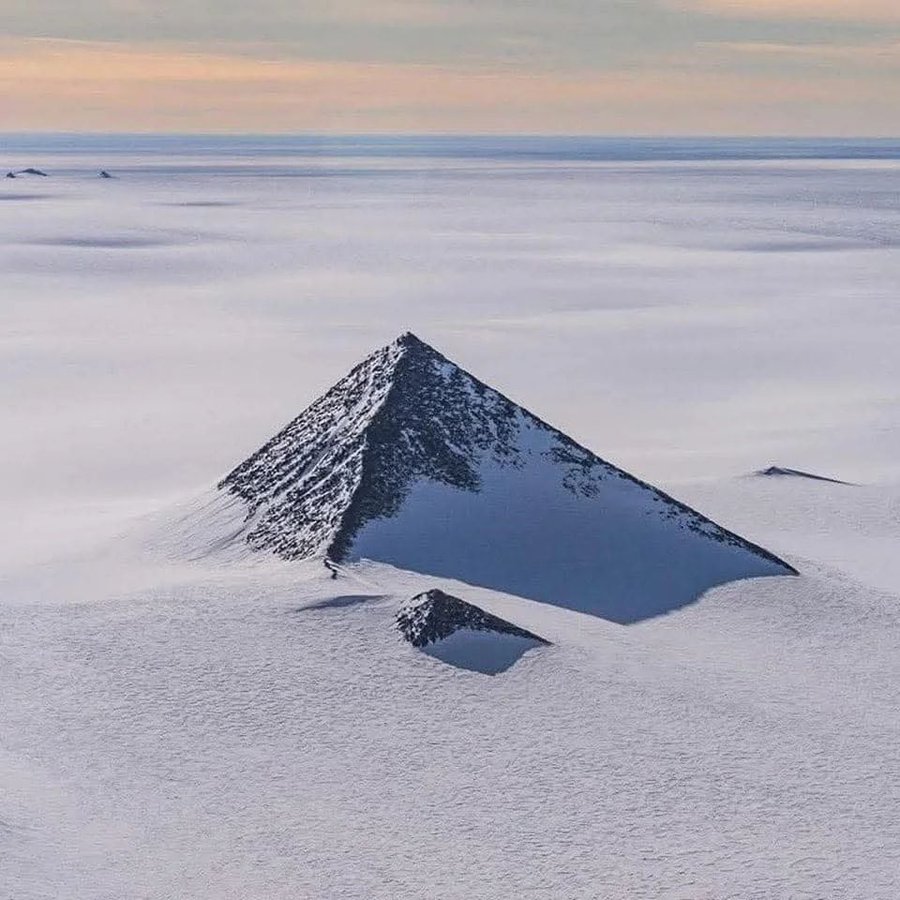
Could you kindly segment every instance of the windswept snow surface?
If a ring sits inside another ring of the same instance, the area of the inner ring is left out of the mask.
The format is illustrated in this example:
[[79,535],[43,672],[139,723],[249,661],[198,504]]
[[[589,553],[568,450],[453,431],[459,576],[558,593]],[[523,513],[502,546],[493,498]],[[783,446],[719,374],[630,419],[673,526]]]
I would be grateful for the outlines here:
[[799,478],[736,478],[728,480],[704,480],[678,485],[679,494],[727,526],[737,527],[752,540],[764,540],[772,547],[796,560],[810,559],[840,570],[873,587],[894,594],[900,593],[900,487],[899,483],[883,482],[877,484],[855,485]]
[[99,566],[93,597],[75,603],[63,584],[37,601],[20,589],[6,595],[0,645],[4,666],[0,808],[3,883],[24,898],[318,898],[697,897],[894,897],[898,875],[897,768],[900,762],[900,616],[896,602],[828,569],[791,579],[762,579],[728,585],[676,614],[628,628],[562,609],[446,582],[444,589],[552,641],[492,678],[432,659],[401,639],[394,626],[396,611],[412,593],[436,582],[376,564],[355,567],[333,581],[320,565],[269,560],[265,566],[196,564],[194,571],[160,572],[153,590],[118,591]]
[[[38,165],[53,177],[2,181],[0,228],[3,283],[0,397],[0,897],[7,900],[508,900],[660,900],[896,900],[900,878],[900,353],[900,214],[897,158],[726,160],[655,149],[653,158],[477,157],[364,155],[312,158],[209,138],[160,140],[161,150],[90,137],[83,152],[43,135],[7,148],[2,170]],[[202,489],[344,374],[346,364],[409,328],[573,437],[800,568],[802,576],[731,581],[677,611],[627,626],[551,605],[370,562],[346,563],[335,580],[322,565],[248,551],[244,500]],[[550,641],[491,678],[430,658],[401,639],[394,619],[408,598],[435,586]],[[853,487],[805,479],[744,477],[776,461],[855,482]]]

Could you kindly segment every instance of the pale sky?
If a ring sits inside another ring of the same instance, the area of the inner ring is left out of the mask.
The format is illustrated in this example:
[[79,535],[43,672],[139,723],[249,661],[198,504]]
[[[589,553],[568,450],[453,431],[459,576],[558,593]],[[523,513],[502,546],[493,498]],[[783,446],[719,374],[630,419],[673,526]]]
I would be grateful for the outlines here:
[[525,132],[534,133],[894,136],[900,134],[900,0],[252,0],[0,0],[0,131],[385,132]]

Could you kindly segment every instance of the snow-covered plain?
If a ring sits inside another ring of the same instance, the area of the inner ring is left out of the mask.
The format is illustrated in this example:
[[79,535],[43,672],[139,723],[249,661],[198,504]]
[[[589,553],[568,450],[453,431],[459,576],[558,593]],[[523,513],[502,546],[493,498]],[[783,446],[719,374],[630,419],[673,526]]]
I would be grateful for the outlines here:
[[[49,177],[8,180],[0,194],[3,288],[0,595],[0,896],[31,898],[596,898],[896,898],[900,875],[900,577],[900,355],[898,163],[890,160],[714,161],[336,157],[295,159],[221,146],[176,157],[146,150],[70,152],[60,143],[55,152],[7,152],[6,168],[40,167]],[[369,351],[409,328],[580,442],[796,565],[802,576],[731,582],[672,614],[625,627],[565,609],[364,562],[345,567],[335,580],[320,563],[286,562],[258,553],[198,555],[175,527],[162,545],[145,546],[146,527],[203,492]],[[421,653],[399,638],[394,615],[412,595],[436,585],[550,641],[496,676],[466,671]],[[747,475],[771,465],[818,473],[854,484]]]

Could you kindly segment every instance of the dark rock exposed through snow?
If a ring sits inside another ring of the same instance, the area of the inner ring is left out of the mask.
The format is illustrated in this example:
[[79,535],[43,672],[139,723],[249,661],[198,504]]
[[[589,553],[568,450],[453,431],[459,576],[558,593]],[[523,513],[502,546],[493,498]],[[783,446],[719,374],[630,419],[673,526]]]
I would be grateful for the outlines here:
[[404,638],[414,646],[420,648],[445,639],[457,631],[464,628],[476,631],[488,631],[500,634],[507,634],[530,639],[542,644],[550,644],[545,639],[489,613],[476,606],[437,589],[432,589],[416,596],[400,610],[397,616],[397,626]]
[[397,626],[406,641],[430,656],[455,667],[492,675],[507,670],[528,651],[537,647],[549,645],[549,641],[460,599],[436,588],[413,597],[397,614]]
[[785,467],[775,466],[771,466],[765,469],[759,470],[754,475],[765,477],[789,477],[806,479],[833,483],[837,484],[850,485],[851,483],[846,481]]

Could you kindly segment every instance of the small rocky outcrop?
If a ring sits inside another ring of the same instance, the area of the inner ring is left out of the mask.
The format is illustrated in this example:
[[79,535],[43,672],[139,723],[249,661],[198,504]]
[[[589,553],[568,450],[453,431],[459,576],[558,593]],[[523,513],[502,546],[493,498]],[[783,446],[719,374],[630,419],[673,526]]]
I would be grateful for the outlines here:
[[515,636],[546,645],[550,642],[528,631],[489,613],[476,606],[437,589],[433,589],[413,597],[397,614],[397,627],[407,641],[419,649],[443,640],[462,629]]
[[830,477],[807,472],[791,468],[776,466],[771,466],[753,473],[761,477],[783,477],[798,478],[847,485],[852,483],[845,481]]
[[397,626],[402,636],[420,652],[455,668],[492,676],[508,670],[528,652],[550,644],[547,640],[436,588],[413,597],[397,614]]

